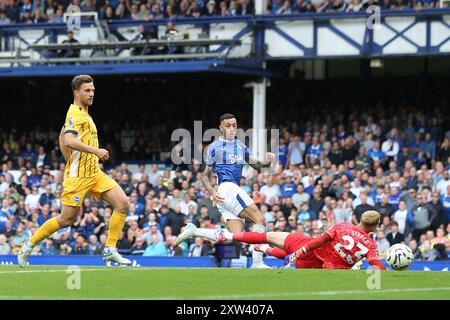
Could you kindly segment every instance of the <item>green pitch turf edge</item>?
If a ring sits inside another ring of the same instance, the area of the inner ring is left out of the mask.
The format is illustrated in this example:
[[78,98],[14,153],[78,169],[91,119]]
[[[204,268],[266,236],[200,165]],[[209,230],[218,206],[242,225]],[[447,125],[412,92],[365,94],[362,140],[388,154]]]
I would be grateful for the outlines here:
[[181,299],[218,300],[270,300],[281,299],[285,300],[310,299],[428,299],[450,299],[450,276],[449,272],[397,271],[382,271],[377,274],[351,270],[299,270],[269,269],[169,268],[79,267],[80,272],[72,272],[65,266],[30,266],[24,269],[14,266],[0,266],[0,299],[152,299],[175,300]]

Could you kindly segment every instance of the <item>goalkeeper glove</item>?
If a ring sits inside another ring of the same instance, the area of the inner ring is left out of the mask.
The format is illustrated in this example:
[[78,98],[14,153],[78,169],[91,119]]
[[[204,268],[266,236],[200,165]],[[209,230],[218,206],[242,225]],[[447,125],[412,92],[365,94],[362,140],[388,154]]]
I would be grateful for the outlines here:
[[285,266],[286,269],[295,269],[296,267],[296,261],[297,257],[296,256],[296,252],[294,252],[288,255],[284,258]]

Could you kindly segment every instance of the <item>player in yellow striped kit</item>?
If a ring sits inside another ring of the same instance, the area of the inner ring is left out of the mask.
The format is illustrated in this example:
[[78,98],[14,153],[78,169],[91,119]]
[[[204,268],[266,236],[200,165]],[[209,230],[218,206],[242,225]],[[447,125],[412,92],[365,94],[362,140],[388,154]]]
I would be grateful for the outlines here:
[[68,110],[62,135],[60,135],[60,148],[67,162],[64,175],[64,191],[61,198],[62,206],[61,214],[46,221],[35,233],[32,237],[25,241],[18,255],[18,265],[25,268],[29,256],[35,245],[58,230],[72,225],[78,215],[80,207],[87,193],[107,201],[114,209],[109,226],[107,241],[102,254],[103,260],[116,262],[123,265],[131,264],[130,260],[124,258],[117,252],[116,244],[125,222],[125,217],[128,210],[128,199],[124,192],[119,185],[99,168],[99,160],[106,161],[109,157],[108,151],[99,147],[96,126],[88,112],[89,107],[93,102],[95,89],[92,78],[88,75],[78,75],[72,81],[72,89],[75,100]]

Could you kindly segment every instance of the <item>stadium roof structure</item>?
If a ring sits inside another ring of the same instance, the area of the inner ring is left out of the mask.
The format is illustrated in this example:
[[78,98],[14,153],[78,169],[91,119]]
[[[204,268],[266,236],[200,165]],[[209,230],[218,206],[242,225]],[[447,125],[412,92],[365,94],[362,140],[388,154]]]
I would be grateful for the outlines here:
[[75,74],[110,75],[153,74],[174,74],[197,73],[231,74],[248,76],[263,77],[270,77],[279,75],[276,71],[269,70],[243,62],[238,64],[235,62],[231,63],[224,59],[217,58],[215,59],[210,59],[190,61],[186,61],[168,62],[164,61],[154,62],[119,63],[109,64],[105,63],[72,65],[60,65],[56,67],[49,67],[45,65],[24,67],[0,67],[0,77],[7,77],[60,76],[71,76]]
[[[167,19],[148,21],[115,20],[111,23],[81,20],[77,38],[80,42],[60,44],[66,37],[68,27],[65,23],[57,24],[21,24],[0,26],[0,77],[47,76],[63,76],[81,73],[100,74],[153,74],[222,73],[260,77],[272,77],[278,73],[265,68],[265,61],[354,58],[365,59],[384,57],[450,55],[450,8],[418,11],[383,11],[379,17],[368,12],[346,13],[321,13],[294,15],[258,15],[231,17],[199,18],[182,18],[173,20],[178,34],[172,38],[167,38],[166,27]],[[142,41],[138,38],[140,25],[158,38]],[[79,58],[61,56],[63,50],[82,50]],[[143,50],[141,54],[135,55],[136,49]],[[154,48],[167,48],[160,52]]]

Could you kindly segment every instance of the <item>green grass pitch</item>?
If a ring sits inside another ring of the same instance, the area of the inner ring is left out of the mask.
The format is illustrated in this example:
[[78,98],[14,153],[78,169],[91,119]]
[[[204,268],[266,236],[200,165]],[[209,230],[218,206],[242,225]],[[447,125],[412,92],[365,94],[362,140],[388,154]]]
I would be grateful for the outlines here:
[[[16,266],[5,266],[0,266],[0,299],[161,299],[174,300],[178,299],[221,300],[332,299],[450,299],[450,276],[449,272],[395,271],[381,271],[379,279],[380,289],[369,289],[367,283],[373,285],[379,282],[373,273],[369,274],[365,271],[343,270],[232,269],[152,268],[141,267],[137,268],[103,267],[80,267],[81,272],[77,274],[67,273],[67,266],[30,266],[25,269],[20,269]],[[67,289],[75,286],[79,283],[80,289]]]

